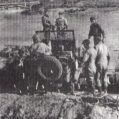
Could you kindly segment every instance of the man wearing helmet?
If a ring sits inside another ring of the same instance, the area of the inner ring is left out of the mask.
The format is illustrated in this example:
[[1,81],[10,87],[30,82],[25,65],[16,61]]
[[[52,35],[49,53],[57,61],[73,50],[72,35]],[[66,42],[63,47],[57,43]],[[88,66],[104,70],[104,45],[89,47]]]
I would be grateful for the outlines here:
[[68,25],[66,17],[65,19],[62,12],[59,12],[59,16],[56,20],[55,23],[58,37],[63,36],[61,37],[65,37],[65,35],[64,30],[68,29]]

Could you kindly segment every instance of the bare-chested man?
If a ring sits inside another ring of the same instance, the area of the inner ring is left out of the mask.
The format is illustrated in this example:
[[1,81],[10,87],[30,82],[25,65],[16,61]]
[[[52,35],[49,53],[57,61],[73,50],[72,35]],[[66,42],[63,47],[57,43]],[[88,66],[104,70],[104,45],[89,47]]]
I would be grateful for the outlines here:
[[109,51],[107,47],[103,42],[100,36],[99,38],[98,36],[97,41],[96,49],[97,51],[97,56],[96,63],[97,69],[96,76],[98,89],[101,94],[102,92],[102,86],[104,87],[104,91],[106,94],[107,90],[107,85],[108,87],[107,80],[107,75],[106,75],[110,59]]
[[95,80],[96,68],[95,61],[97,56],[97,52],[93,46],[90,46],[90,42],[87,38],[84,42],[84,46],[86,49],[85,55],[84,56],[83,61],[85,68],[85,74],[88,87],[88,91],[93,93],[94,95],[95,87]]

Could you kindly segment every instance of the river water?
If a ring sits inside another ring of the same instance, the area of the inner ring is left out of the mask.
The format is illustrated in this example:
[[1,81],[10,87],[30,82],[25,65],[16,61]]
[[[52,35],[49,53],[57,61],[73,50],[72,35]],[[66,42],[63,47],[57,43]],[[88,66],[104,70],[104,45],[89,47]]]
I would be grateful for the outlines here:
[[[76,46],[79,47],[83,39],[87,38],[90,26],[90,19],[89,21],[90,16],[94,16],[97,18],[97,22],[101,25],[105,32],[106,36],[105,42],[108,46],[111,52],[112,59],[116,60],[117,62],[118,60],[119,41],[119,9],[117,8],[108,8],[106,9],[102,8],[104,9],[89,9],[84,12],[77,13],[73,14],[65,14],[65,16],[68,20],[69,29],[73,29],[75,30],[75,34],[76,40],[77,41]],[[19,13],[10,13],[12,14],[2,11],[4,12],[0,12],[0,43],[7,44],[31,44],[32,40],[32,36],[36,30],[42,30],[41,17],[42,16],[38,14],[36,15],[27,15],[29,16],[22,15]],[[58,13],[59,9],[53,9],[49,11],[49,13],[51,20],[51,21],[53,25],[55,20],[58,16]],[[115,61],[112,63],[111,64],[115,65]]]

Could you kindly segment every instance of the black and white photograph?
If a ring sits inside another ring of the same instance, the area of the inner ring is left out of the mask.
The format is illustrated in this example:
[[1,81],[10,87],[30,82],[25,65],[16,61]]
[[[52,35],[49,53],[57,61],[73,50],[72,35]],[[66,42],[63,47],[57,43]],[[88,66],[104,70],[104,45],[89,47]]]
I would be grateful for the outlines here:
[[119,0],[0,0],[0,119],[119,119]]

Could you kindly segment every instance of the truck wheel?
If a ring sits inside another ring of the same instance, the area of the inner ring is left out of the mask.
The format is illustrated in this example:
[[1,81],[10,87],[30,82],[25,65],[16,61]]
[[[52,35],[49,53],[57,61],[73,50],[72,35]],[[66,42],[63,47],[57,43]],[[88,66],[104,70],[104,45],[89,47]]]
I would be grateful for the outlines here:
[[62,74],[62,70],[63,71],[61,62],[59,60],[52,56],[44,56],[43,60],[41,60],[39,64],[40,64],[37,69],[38,73],[41,77],[42,78],[48,80],[56,80],[60,78]]

